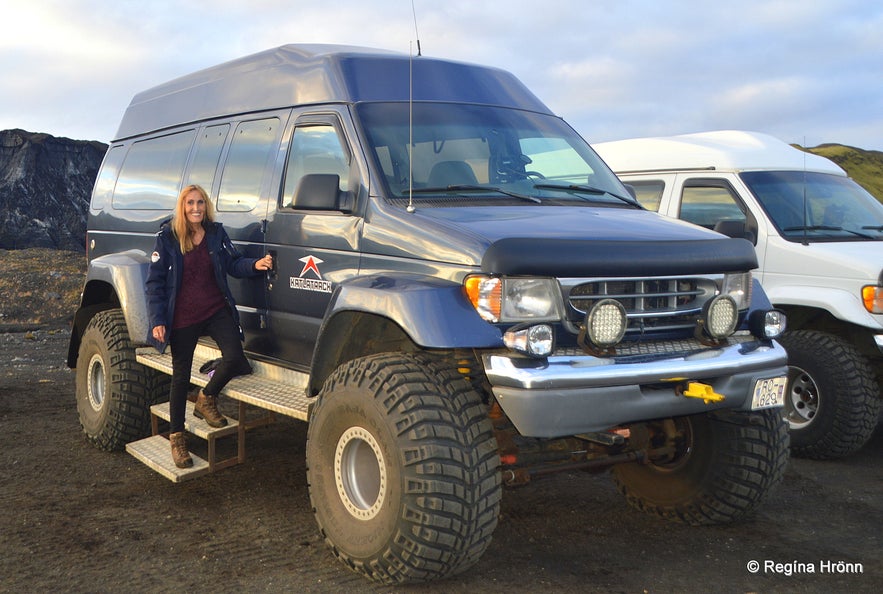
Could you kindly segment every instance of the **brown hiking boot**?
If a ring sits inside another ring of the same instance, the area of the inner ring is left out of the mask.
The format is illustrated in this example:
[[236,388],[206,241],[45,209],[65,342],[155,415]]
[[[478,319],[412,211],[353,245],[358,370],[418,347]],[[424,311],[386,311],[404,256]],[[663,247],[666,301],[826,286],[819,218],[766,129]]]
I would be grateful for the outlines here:
[[209,426],[217,428],[222,427],[227,425],[227,419],[217,410],[216,397],[206,395],[200,389],[194,408],[194,415],[198,418],[204,419]]
[[185,436],[183,432],[178,432],[169,434],[169,439],[171,446],[172,457],[175,464],[178,468],[187,468],[193,466],[193,461],[187,448]]

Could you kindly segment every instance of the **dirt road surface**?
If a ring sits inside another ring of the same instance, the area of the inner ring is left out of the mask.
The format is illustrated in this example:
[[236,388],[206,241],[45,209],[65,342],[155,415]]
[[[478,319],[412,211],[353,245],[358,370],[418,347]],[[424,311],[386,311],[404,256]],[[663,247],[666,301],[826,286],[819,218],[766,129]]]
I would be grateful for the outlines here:
[[434,593],[519,592],[765,592],[879,592],[883,581],[883,437],[880,431],[858,455],[834,463],[792,459],[784,482],[752,519],[735,525],[693,528],[650,517],[628,507],[606,474],[566,473],[505,492],[500,523],[491,546],[479,563],[461,577],[430,584],[395,588],[369,583],[337,562],[319,537],[309,504],[304,467],[305,423],[284,420],[249,434],[247,462],[194,481],[174,485],[127,454],[102,452],[86,444],[77,421],[73,373],[64,366],[69,332],[58,323],[32,331],[16,327],[0,335],[0,592],[201,592],[405,592]]

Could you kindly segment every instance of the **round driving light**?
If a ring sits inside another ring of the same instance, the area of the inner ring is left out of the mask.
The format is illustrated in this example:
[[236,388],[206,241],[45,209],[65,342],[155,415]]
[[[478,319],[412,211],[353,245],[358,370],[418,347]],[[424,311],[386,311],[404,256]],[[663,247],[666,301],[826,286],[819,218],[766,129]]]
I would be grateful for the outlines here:
[[539,325],[528,326],[523,325],[514,327],[505,332],[503,337],[504,343],[507,347],[527,355],[534,357],[546,357],[550,355],[554,349],[554,333],[550,325],[544,324],[537,324]]
[[707,305],[705,311],[705,327],[708,334],[715,339],[721,339],[730,335],[734,332],[738,319],[738,310],[737,305],[734,299],[728,295],[719,295],[710,301]]
[[529,351],[531,355],[542,357],[548,356],[552,352],[554,343],[553,332],[551,326],[544,324],[529,327],[527,332],[528,336],[527,342]]
[[589,311],[586,318],[586,332],[591,343],[599,347],[609,347],[621,342],[627,327],[627,314],[623,304],[613,299],[604,299],[597,302]]
[[771,339],[775,339],[782,335],[785,331],[787,326],[787,321],[785,313],[779,310],[754,311],[749,318],[749,328],[754,335],[760,338]]

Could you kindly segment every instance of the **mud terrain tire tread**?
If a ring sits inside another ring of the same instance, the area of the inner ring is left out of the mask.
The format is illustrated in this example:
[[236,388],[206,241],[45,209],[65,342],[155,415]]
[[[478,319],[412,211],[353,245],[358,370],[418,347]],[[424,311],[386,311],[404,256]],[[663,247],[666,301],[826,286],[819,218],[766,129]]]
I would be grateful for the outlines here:
[[620,465],[611,469],[614,482],[631,506],[649,514],[695,526],[732,523],[751,513],[783,478],[789,455],[788,425],[783,419],[780,407],[744,414],[734,414],[720,418],[707,414],[687,416],[695,436],[692,451],[686,464],[674,470],[658,468],[636,462]]
[[[130,339],[123,313],[119,308],[99,312],[92,318],[84,332],[80,347],[76,377],[77,401],[81,425],[88,441],[100,449],[110,451],[121,450],[128,443],[144,437],[149,433],[150,405],[168,393],[168,377],[143,366],[136,361],[134,345]],[[104,402],[101,411],[96,411],[89,402],[87,387],[90,360],[96,353],[101,355],[105,376]]]
[[817,460],[843,458],[859,450],[871,437],[878,423],[881,407],[881,392],[873,371],[864,356],[846,340],[828,333],[810,330],[796,330],[784,334],[779,340],[789,353],[789,363],[801,368],[809,374],[819,390],[818,413],[805,428],[791,429],[791,446],[793,455]]
[[[388,584],[427,581],[458,574],[475,564],[489,545],[498,520],[502,492],[497,445],[488,416],[479,394],[447,363],[423,353],[386,353],[354,360],[338,368],[325,383],[311,417],[307,439],[307,473],[311,503],[322,534],[335,555],[351,569],[375,581]],[[351,517],[335,487],[334,456],[339,437],[352,425],[369,429],[385,454],[389,488],[377,517],[364,521]]]

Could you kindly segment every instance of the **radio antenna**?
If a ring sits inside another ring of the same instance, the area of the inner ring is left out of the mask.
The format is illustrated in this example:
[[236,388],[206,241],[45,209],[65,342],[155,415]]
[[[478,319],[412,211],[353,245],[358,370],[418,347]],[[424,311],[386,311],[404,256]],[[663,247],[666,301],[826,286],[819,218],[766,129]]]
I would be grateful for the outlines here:
[[407,212],[411,213],[415,212],[415,208],[413,204],[413,46],[409,43],[409,129],[408,152],[408,183],[409,183]]
[[421,50],[419,33],[417,25],[417,21],[415,4],[415,0],[411,0],[412,8],[413,19],[414,21],[415,35],[417,47],[417,56],[421,56]]
[[808,216],[807,180],[806,154],[808,150],[806,144],[806,138],[804,135],[802,148],[803,150],[803,181],[802,185],[803,197],[803,245],[805,246],[809,245],[808,238],[808,227],[809,223]]
[[[408,204],[406,211],[412,214],[416,210],[413,204],[413,44],[409,44],[409,130],[408,153],[408,177],[409,189]],[[421,51],[415,4],[415,0],[411,0],[412,10],[417,48],[417,56],[422,56]]]

